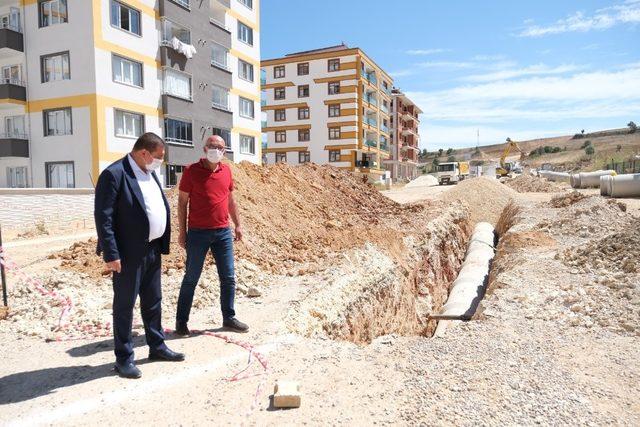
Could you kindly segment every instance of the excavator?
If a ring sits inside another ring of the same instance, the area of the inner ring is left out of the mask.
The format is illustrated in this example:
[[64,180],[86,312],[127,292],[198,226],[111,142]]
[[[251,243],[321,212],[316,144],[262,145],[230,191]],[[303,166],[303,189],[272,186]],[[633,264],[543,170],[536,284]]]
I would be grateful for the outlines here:
[[520,152],[520,160],[522,161],[527,155],[522,151],[517,143],[509,138],[506,138],[506,146],[500,158],[500,167],[496,169],[496,173],[498,178],[507,176],[511,173],[516,171],[514,168],[515,165],[510,162],[507,162],[506,159],[509,155],[512,150],[514,149]]

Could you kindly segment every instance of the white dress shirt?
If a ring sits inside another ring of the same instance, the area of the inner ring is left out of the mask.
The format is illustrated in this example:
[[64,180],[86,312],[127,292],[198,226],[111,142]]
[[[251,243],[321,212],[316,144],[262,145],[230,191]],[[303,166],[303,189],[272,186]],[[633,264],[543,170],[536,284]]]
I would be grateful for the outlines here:
[[132,168],[142,193],[149,224],[149,242],[161,237],[165,232],[167,220],[167,213],[162,194],[162,190],[150,172],[146,172],[140,168],[132,157],[128,155],[128,160]]

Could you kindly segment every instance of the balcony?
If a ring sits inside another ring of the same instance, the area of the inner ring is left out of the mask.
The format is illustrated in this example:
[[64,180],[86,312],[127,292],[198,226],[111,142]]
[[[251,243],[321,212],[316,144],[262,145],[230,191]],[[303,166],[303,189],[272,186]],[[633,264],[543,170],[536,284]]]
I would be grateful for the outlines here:
[[9,157],[18,157],[29,158],[29,148],[28,135],[16,132],[12,132],[8,133],[0,134],[0,158]]
[[372,148],[377,148],[378,145],[376,141],[372,139],[368,139],[365,141],[365,145]]
[[383,124],[380,129],[381,131],[387,133],[388,135],[389,131],[388,126],[384,124]]
[[358,167],[365,168],[369,168],[373,166],[375,162],[367,160],[358,160],[355,162],[355,166]]
[[6,23],[2,23],[0,26],[0,57],[6,57],[14,55],[17,53],[24,52],[24,46],[23,35],[19,27]]
[[381,104],[380,108],[382,112],[383,112],[388,115],[389,114],[389,110],[387,106],[383,104]]
[[386,87],[382,86],[381,89],[387,96],[391,97],[391,89],[389,87],[385,88]]
[[414,120],[415,118],[413,112],[405,108],[402,112],[401,115],[402,119],[407,120]]
[[368,94],[364,96],[364,101],[371,105],[376,106],[378,105],[378,101],[377,100],[373,94]]
[[414,128],[405,126],[405,127],[402,128],[402,135],[405,136],[412,135],[417,136],[417,132]]
[[377,128],[377,120],[374,118],[365,116],[364,119],[364,123],[375,128]]
[[380,143],[379,148],[382,150],[387,151],[389,150],[388,139],[382,136],[380,138]]
[[25,82],[15,79],[0,79],[0,99],[6,99],[22,101],[26,101],[26,86]]

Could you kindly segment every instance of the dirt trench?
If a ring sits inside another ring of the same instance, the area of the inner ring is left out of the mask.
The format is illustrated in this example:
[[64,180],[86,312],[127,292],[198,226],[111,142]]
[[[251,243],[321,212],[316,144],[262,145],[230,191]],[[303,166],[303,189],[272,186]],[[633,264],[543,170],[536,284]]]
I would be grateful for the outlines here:
[[308,336],[323,335],[334,339],[351,341],[360,344],[367,344],[377,337],[390,334],[431,336],[437,325],[437,321],[427,320],[430,314],[437,313],[445,302],[452,284],[463,261],[472,229],[466,209],[447,207],[442,213],[428,223],[420,234],[404,238],[404,251],[400,254],[390,254],[373,245],[351,251],[345,255],[345,260],[330,271],[322,278],[325,286],[311,290],[289,313],[293,332]]

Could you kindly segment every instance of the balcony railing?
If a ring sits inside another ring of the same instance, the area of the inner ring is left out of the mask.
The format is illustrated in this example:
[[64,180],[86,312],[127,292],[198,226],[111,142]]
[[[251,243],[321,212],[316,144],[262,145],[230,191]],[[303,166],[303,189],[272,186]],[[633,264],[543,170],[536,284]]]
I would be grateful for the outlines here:
[[364,120],[364,122],[369,125],[377,128],[377,122],[375,118],[366,117],[365,115]]
[[377,144],[375,140],[367,139],[365,142],[365,144],[366,146],[376,148],[377,146]]
[[365,75],[366,80],[370,83],[377,86],[377,79],[375,75],[376,74],[369,73]]
[[388,86],[386,89],[383,85],[381,88],[383,92],[389,96],[390,98],[391,94],[391,90]]
[[9,84],[24,87],[26,87],[26,82],[23,81],[15,78],[0,78],[0,84]]
[[389,132],[388,126],[383,124],[380,129],[382,131],[386,133],[390,133]]
[[0,22],[0,29],[7,29],[20,33],[22,33],[22,31],[19,25],[15,25],[8,22]]
[[231,31],[229,29],[224,22],[216,18],[212,17],[210,17],[210,23],[218,27],[227,31]]
[[378,105],[378,102],[376,98],[372,96],[365,96],[365,101],[370,104],[376,106]]
[[267,82],[266,77],[261,77],[260,82],[261,86],[264,85],[268,84],[265,82]]
[[12,131],[10,132],[0,133],[0,139],[12,139],[27,140],[29,139],[29,135],[27,133],[23,132],[16,131]]
[[379,146],[381,150],[388,151],[389,146],[388,143],[388,139],[383,136],[381,136],[380,139],[380,144]]
[[387,106],[383,104],[382,104],[380,108],[384,113],[389,114],[389,110]]
[[358,160],[354,163],[356,163],[356,167],[368,168],[372,166],[374,162],[366,160]]

